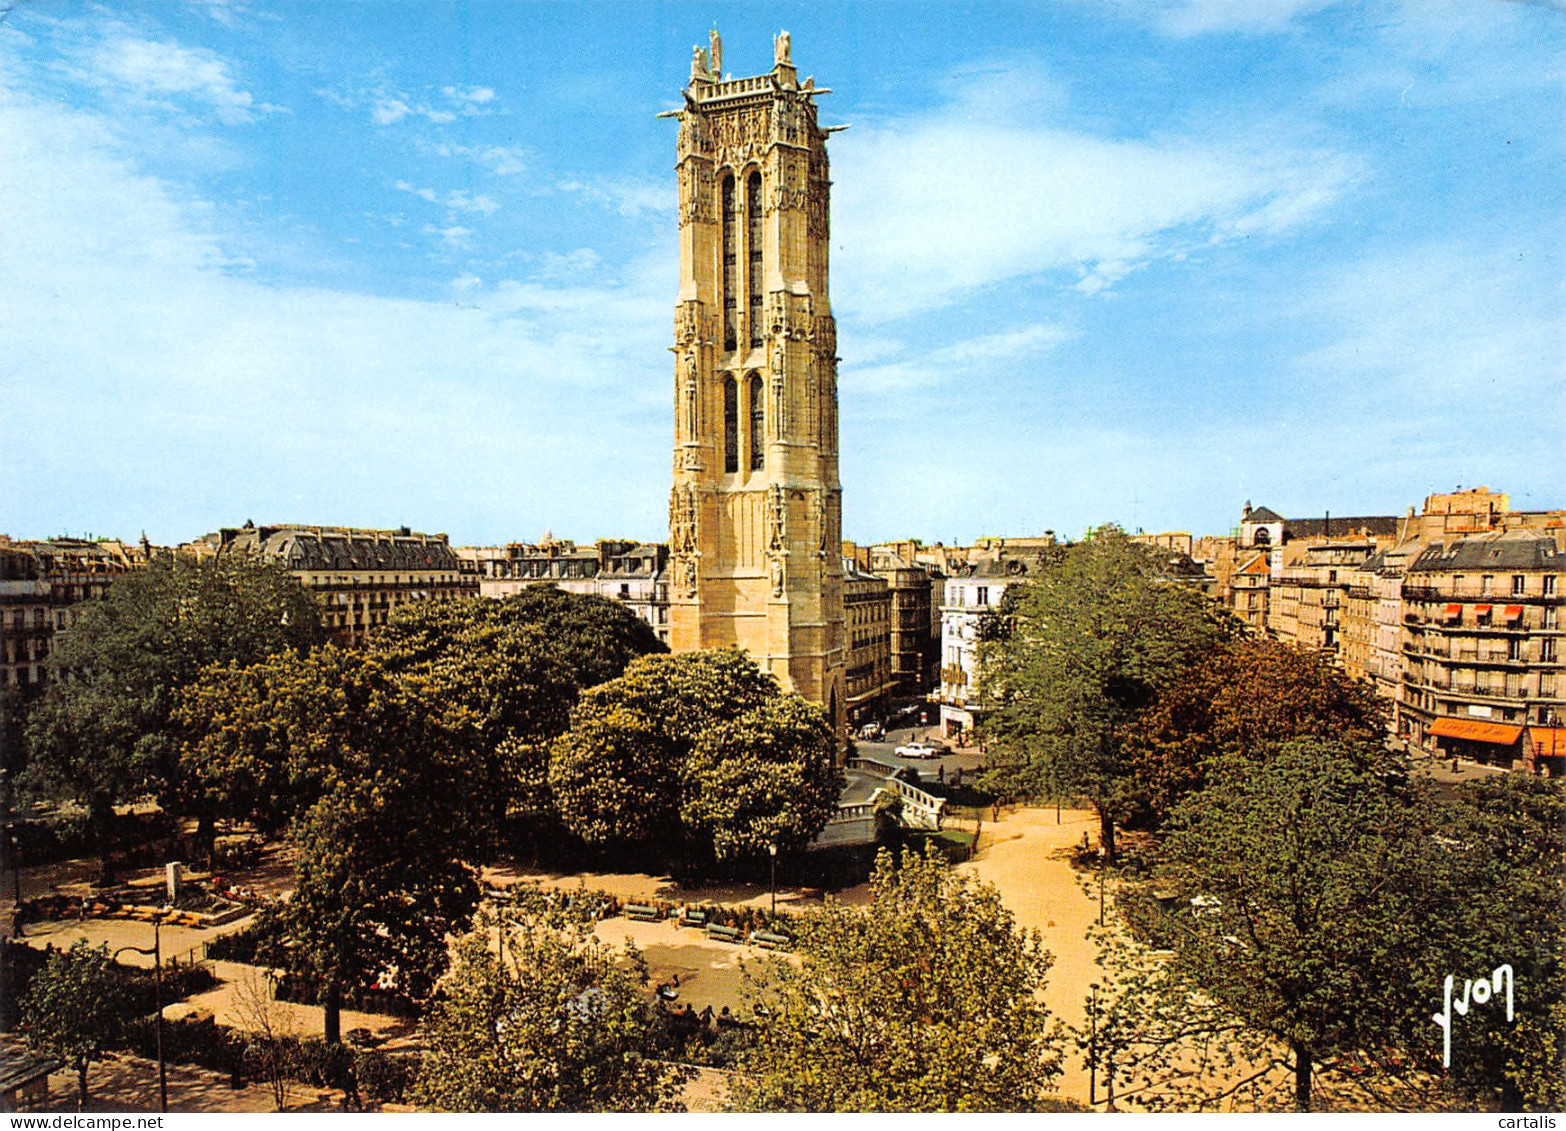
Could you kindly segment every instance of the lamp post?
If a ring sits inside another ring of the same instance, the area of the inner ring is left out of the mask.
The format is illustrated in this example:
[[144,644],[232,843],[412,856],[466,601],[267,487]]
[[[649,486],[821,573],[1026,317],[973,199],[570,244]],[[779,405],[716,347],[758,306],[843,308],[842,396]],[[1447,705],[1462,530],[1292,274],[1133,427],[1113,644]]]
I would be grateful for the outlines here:
[[771,914],[774,920],[776,915],[776,868],[777,846],[770,843],[768,847],[769,857],[769,885],[771,901]]
[[1090,985],[1090,1002],[1089,1006],[1090,1034],[1089,1058],[1090,1082],[1090,1106],[1096,1105],[1097,1019],[1097,996],[1099,987],[1096,982]]
[[1105,848],[1101,845],[1098,850],[1099,860],[1099,898],[1100,905],[1098,922],[1101,927],[1105,923],[1105,871],[1107,859]]
[[120,954],[129,951],[154,957],[155,996],[155,1040],[158,1069],[160,1112],[168,1112],[166,1066],[163,1050],[163,1006],[161,986],[161,917],[153,918],[154,932],[154,945],[151,949],[132,946],[122,946],[115,951],[112,957],[117,959]]

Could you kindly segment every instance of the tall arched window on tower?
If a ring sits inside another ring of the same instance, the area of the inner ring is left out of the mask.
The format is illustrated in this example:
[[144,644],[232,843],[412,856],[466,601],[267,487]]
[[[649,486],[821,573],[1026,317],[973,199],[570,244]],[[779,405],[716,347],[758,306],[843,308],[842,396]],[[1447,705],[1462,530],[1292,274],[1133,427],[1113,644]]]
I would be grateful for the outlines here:
[[739,469],[739,421],[738,388],[734,378],[730,376],[724,379],[724,465],[726,473],[736,473]]
[[748,383],[749,409],[750,417],[749,446],[751,470],[760,470],[764,468],[765,446],[765,416],[762,379],[759,375],[751,374]]
[[737,275],[738,239],[738,204],[733,176],[724,177],[722,188],[722,244],[723,264],[722,268],[724,348],[731,351],[737,348],[737,290],[739,281]]
[[761,174],[753,171],[747,182],[748,243],[749,247],[749,344],[753,348],[763,345],[763,233],[761,187]]

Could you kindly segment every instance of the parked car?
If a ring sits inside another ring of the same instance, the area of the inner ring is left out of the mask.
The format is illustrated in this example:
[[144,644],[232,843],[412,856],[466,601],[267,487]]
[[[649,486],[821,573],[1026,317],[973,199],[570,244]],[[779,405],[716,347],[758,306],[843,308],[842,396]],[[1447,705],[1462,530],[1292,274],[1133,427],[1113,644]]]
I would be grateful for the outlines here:
[[870,722],[860,728],[859,737],[866,741],[879,741],[885,739],[885,730],[879,722]]
[[940,758],[950,753],[950,749],[943,743],[919,740],[896,746],[894,753],[899,757],[918,760]]

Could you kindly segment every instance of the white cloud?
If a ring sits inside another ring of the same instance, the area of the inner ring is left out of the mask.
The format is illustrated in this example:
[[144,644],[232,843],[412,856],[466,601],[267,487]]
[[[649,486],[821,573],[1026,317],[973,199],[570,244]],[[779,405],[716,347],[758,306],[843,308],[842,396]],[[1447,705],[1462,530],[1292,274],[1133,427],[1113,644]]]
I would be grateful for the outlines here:
[[101,89],[107,89],[143,103],[169,109],[196,104],[207,107],[225,124],[246,124],[265,114],[279,112],[282,108],[266,103],[258,103],[251,93],[239,87],[226,61],[206,49],[182,47],[173,41],[155,41],[118,33],[98,41],[78,53],[74,77]]
[[587,182],[568,180],[556,184],[559,190],[580,195],[584,198],[609,208],[621,216],[634,218],[643,215],[669,215],[675,208],[675,188],[667,181],[607,181]]
[[[514,529],[542,527],[563,511],[650,533],[660,528],[665,493],[667,286],[675,268],[662,258],[616,280],[599,273],[560,285],[460,277],[442,299],[419,301],[314,287],[270,285],[231,270],[223,233],[206,230],[199,206],[125,161],[113,132],[96,116],[11,94],[0,88],[0,212],[8,221],[0,254],[0,444],[14,468],[0,488],[0,510],[11,530],[148,527],[154,537],[178,538],[245,517],[387,524],[400,520],[380,507],[420,499],[427,512],[404,513],[400,521],[503,539]],[[436,230],[442,239],[461,239],[455,226]]]
[[949,109],[924,118],[891,122],[842,135],[834,149],[835,296],[861,319],[887,319],[946,305],[984,286],[1052,271],[1075,272],[1085,293],[1101,290],[1156,260],[1178,256],[1190,249],[1254,235],[1276,236],[1308,222],[1331,206],[1360,176],[1358,161],[1341,153],[1262,143],[1182,137],[1118,140],[1058,128],[980,121]]
[[1305,305],[1303,312],[1321,322],[1331,340],[1302,358],[1299,370],[1313,379],[1371,391],[1399,405],[1410,419],[1428,414],[1449,424],[1453,404],[1488,402],[1491,418],[1530,419],[1544,407],[1543,419],[1566,420],[1561,410],[1566,389],[1566,290],[1561,283],[1559,249],[1509,247],[1505,242],[1482,246],[1457,241],[1416,246],[1369,256],[1327,276]]
[[528,166],[525,157],[525,153],[520,147],[495,145],[483,146],[469,146],[441,143],[427,146],[427,150],[439,156],[465,159],[498,176],[517,176],[527,171]]
[[563,255],[552,253],[547,253],[539,259],[536,275],[542,279],[575,279],[598,272],[602,264],[601,257],[592,248],[581,248]]
[[459,225],[453,225],[442,228],[432,225],[426,225],[424,233],[441,237],[443,243],[450,248],[458,249],[467,247],[471,238],[474,233],[472,229]]
[[377,99],[372,109],[372,120],[379,125],[388,125],[396,123],[412,113],[412,108],[405,102],[400,99]]
[[238,17],[248,13],[248,7],[236,0],[185,0],[189,6],[202,10],[208,17],[225,27],[231,29],[237,27],[239,22]]
[[[1053,350],[1073,336],[1068,330],[1055,325],[1037,324],[961,340],[943,348],[893,360],[885,360],[886,349],[880,349],[881,359],[867,365],[865,356],[856,352],[845,358],[842,373],[845,386],[851,386],[855,393],[879,395],[916,389],[932,389],[957,379],[970,381],[998,363],[1038,357]],[[871,358],[879,352],[872,342]]]
[[453,101],[469,103],[476,105],[485,105],[495,100],[496,94],[494,90],[486,87],[468,87],[460,88],[452,86],[446,86],[441,89],[444,96]]
[[409,119],[422,119],[437,125],[449,124],[459,119],[494,113],[487,105],[495,99],[495,93],[487,88],[467,88],[443,87],[442,94],[455,108],[433,105],[421,98],[383,82],[376,82],[364,87],[343,86],[319,89],[315,93],[340,108],[354,111],[368,105],[371,121],[380,126],[391,126]]
[[1154,0],[1147,10],[1156,25],[1167,34],[1180,37],[1218,33],[1274,33],[1287,30],[1300,18],[1332,6],[1340,0]]
[[462,212],[487,216],[497,212],[500,206],[493,198],[483,194],[474,194],[466,190],[451,190],[442,194],[431,188],[415,186],[406,181],[400,180],[394,183],[395,189],[408,193],[426,201],[443,207],[453,213]]

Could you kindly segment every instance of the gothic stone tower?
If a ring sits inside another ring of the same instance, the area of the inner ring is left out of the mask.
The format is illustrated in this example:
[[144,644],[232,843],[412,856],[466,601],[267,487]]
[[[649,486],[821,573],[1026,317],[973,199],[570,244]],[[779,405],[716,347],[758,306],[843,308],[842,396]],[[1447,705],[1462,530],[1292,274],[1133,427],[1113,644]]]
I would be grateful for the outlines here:
[[828,300],[828,166],[825,131],[818,127],[813,80],[799,84],[786,31],[775,40],[775,66],[767,75],[726,79],[721,72],[721,42],[714,31],[709,52],[697,47],[678,120],[681,280],[675,323],[675,417],[671,530],[671,645],[677,651],[738,645],[789,689],[825,706],[841,733],[844,723],[844,651],[835,325]]

